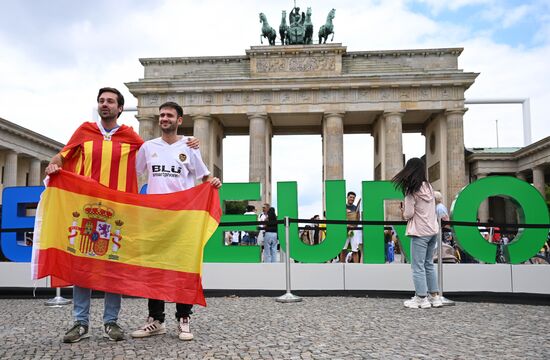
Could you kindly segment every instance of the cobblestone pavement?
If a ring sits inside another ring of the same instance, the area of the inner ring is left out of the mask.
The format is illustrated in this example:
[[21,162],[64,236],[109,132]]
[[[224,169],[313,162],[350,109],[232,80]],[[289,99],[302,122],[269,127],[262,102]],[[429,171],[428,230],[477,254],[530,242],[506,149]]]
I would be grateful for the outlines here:
[[437,309],[416,310],[403,308],[401,299],[354,297],[306,297],[302,303],[282,304],[269,297],[215,297],[207,299],[208,308],[196,307],[191,324],[195,339],[189,342],[179,341],[175,333],[174,304],[167,304],[167,318],[168,334],[144,339],[131,339],[128,334],[139,327],[146,318],[146,299],[124,298],[119,323],[126,332],[127,340],[116,343],[102,338],[102,299],[92,299],[91,338],[72,344],[62,344],[61,338],[64,331],[70,327],[72,306],[57,308],[44,307],[44,299],[0,299],[0,359],[7,359],[297,359],[537,359],[550,358],[550,306],[457,302],[456,306]]

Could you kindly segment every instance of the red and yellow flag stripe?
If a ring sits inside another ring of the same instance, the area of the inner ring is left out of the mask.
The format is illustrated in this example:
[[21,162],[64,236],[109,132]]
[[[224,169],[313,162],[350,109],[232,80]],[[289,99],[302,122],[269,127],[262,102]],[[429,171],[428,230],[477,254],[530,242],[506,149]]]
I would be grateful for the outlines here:
[[82,176],[63,171],[52,177],[42,197],[38,213],[40,229],[35,230],[39,237],[36,242],[36,278],[52,275],[79,286],[111,292],[178,302],[205,305],[201,282],[202,257],[204,246],[217,227],[221,216],[218,192],[209,184],[204,184],[183,192],[155,195],[144,195],[121,192],[110,189]]

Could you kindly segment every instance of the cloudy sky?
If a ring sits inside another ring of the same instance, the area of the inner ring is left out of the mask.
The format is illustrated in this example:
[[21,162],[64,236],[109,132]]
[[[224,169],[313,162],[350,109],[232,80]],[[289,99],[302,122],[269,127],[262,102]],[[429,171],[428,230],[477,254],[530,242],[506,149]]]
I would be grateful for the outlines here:
[[[143,68],[137,59],[147,57],[171,57],[221,55],[244,55],[247,48],[260,42],[258,12],[264,12],[273,26],[278,26],[281,10],[293,8],[293,1],[231,1],[143,0],[92,1],[54,0],[0,0],[0,117],[64,143],[81,122],[91,120],[97,89],[103,86],[113,86],[123,90],[128,106],[136,106],[136,101],[123,84],[143,77]],[[305,2],[298,0],[297,5],[304,9],[311,5],[313,22],[316,29],[323,23],[329,10],[336,6],[334,42],[340,42],[352,51],[446,47],[463,47],[464,51],[459,60],[459,68],[480,74],[475,83],[466,93],[466,99],[507,98],[531,98],[533,142],[550,135],[548,108],[550,100],[550,3],[546,0],[534,1],[498,0],[350,0]],[[298,180],[301,218],[321,212],[321,136],[280,136],[273,139],[273,181]],[[523,146],[521,105],[470,105],[464,121],[466,147],[493,147],[497,145],[496,120],[500,147]],[[349,190],[360,190],[360,181],[372,179],[372,138],[368,135],[346,135],[344,140],[345,176]],[[248,139],[229,137],[224,140],[224,182],[248,182]],[[424,155],[423,138],[420,134],[405,134],[404,146],[407,157]],[[291,163],[287,161],[299,146],[305,161]],[[123,115],[122,121],[137,128],[138,124],[131,112]]]

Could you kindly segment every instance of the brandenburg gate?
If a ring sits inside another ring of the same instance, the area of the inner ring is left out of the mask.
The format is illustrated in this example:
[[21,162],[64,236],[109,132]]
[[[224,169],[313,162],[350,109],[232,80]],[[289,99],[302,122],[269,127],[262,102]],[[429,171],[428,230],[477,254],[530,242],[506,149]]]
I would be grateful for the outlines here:
[[138,101],[138,118],[140,125],[140,134],[145,140],[160,136],[158,125],[158,106],[165,101],[175,101],[183,106],[185,117],[181,133],[195,136],[201,140],[201,152],[206,164],[216,176],[223,178],[223,138],[228,135],[250,135],[249,181],[262,183],[262,201],[271,202],[271,140],[273,135],[318,134],[322,135],[323,180],[343,179],[343,134],[369,133],[374,137],[374,180],[389,180],[403,167],[402,133],[407,132],[422,133],[426,139],[425,152],[429,179],[443,194],[448,206],[460,189],[467,184],[465,164],[463,122],[465,93],[479,74],[460,70],[457,64],[462,48],[348,52],[341,43],[310,45],[252,46],[244,56],[157,58],[139,59],[144,68],[144,79],[126,84]]

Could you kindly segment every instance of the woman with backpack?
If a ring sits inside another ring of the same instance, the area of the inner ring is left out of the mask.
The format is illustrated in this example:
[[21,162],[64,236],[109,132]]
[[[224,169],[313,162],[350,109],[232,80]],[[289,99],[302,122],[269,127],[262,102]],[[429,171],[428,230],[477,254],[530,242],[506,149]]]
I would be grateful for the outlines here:
[[404,302],[404,306],[410,308],[426,308],[442,306],[442,301],[439,295],[437,276],[433,262],[433,256],[439,230],[435,207],[435,198],[433,189],[426,179],[426,170],[424,162],[418,158],[410,158],[404,167],[392,180],[396,189],[402,191],[405,196],[404,206],[401,207],[403,218],[407,220],[406,235],[411,238],[410,246],[411,262],[415,292],[415,296]]

